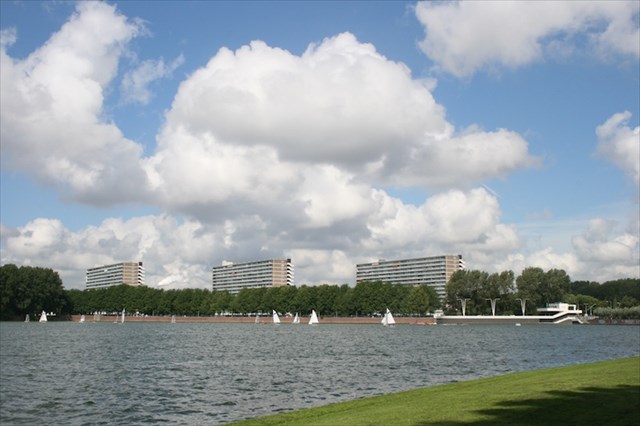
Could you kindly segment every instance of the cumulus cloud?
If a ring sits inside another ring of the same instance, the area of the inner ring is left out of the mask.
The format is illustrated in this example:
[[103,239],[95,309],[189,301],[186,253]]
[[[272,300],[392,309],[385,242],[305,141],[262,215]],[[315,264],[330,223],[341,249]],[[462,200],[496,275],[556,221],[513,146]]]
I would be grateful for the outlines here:
[[225,236],[224,228],[204,229],[200,223],[193,221],[179,221],[167,215],[138,217],[126,220],[110,218],[95,226],[91,226],[75,231],[68,230],[60,220],[40,218],[19,227],[3,237],[2,263],[30,264],[40,266],[50,266],[60,271],[66,288],[84,288],[85,274],[86,269],[95,266],[126,261],[143,261],[147,272],[146,280],[149,285],[158,285],[163,280],[172,282],[174,288],[193,287],[206,287],[210,282],[209,272],[211,261]]
[[41,47],[22,60],[15,60],[8,55],[6,49],[15,39],[15,34],[3,32],[0,53],[1,103],[0,112],[2,147],[2,166],[34,174],[41,182],[69,189],[73,197],[97,204],[107,204],[126,201],[139,192],[144,183],[144,176],[137,162],[143,150],[138,144],[125,138],[115,124],[107,122],[102,116],[105,89],[117,74],[118,61],[128,42],[140,31],[140,26],[118,13],[113,6],[104,3],[80,2],[68,22]]
[[[441,253],[462,253],[476,267],[495,268],[495,259],[516,258],[523,244],[515,226],[502,223],[498,197],[477,186],[484,180],[536,165],[524,137],[511,130],[455,129],[432,94],[433,83],[413,78],[405,65],[388,59],[348,32],[324,39],[299,56],[257,40],[234,51],[224,48],[182,82],[156,139],[156,148],[145,158],[140,144],[126,138],[115,124],[104,118],[105,93],[117,78],[119,61],[131,39],[143,30],[138,22],[124,17],[108,4],[81,2],[72,17],[48,42],[21,61],[7,54],[18,33],[13,29],[1,33],[1,107],[2,166],[30,174],[83,202],[99,205],[142,201],[167,213],[128,219],[109,218],[94,226],[72,231],[56,218],[40,218],[13,229],[2,227],[2,263],[51,265],[61,272],[67,287],[83,288],[86,267],[129,260],[144,261],[148,284],[168,287],[209,287],[211,266],[225,260],[246,261],[258,258],[292,257],[296,267],[296,283],[353,282],[355,263],[382,257],[413,257]],[[149,86],[157,79],[167,77],[181,62],[180,58],[168,65],[162,60],[144,62],[124,76],[121,88],[131,94],[131,101],[146,103],[150,98]],[[407,204],[380,188],[391,186],[439,190],[418,205]],[[603,139],[619,141],[622,128],[618,121],[605,130]],[[578,246],[586,257],[593,239]]]
[[633,129],[627,125],[631,117],[631,113],[627,111],[620,113],[616,113],[603,124],[597,127],[596,132],[598,139],[598,145],[597,152],[604,157],[608,159],[621,169],[632,179],[636,186],[640,186],[640,126]]
[[[148,178],[154,188],[180,188],[180,194],[162,194],[163,199],[222,202],[234,193],[251,200],[253,194],[300,194],[306,212],[323,202],[305,198],[311,174],[316,186],[335,187],[342,182],[355,179],[369,186],[384,185],[442,187],[473,184],[479,180],[500,176],[535,164],[537,160],[529,155],[527,142],[517,133],[502,129],[491,133],[474,127],[458,133],[446,119],[444,108],[435,101],[426,83],[412,78],[410,71],[405,65],[388,60],[370,44],[360,42],[349,32],[312,44],[301,56],[255,41],[234,51],[222,48],[210,61],[181,84],[158,139],[158,150],[144,163]],[[253,166],[257,161],[262,165],[259,171]]]
[[630,272],[630,276],[637,276],[640,269],[640,265],[638,265],[638,247],[640,240],[637,233],[623,232],[619,230],[619,224],[614,221],[598,218],[590,220],[587,230],[580,235],[573,238],[573,245],[578,255],[582,259],[591,263],[595,263],[605,269],[612,266],[619,267],[621,265]]
[[[355,279],[355,263],[395,253],[399,256],[422,256],[461,248],[466,252],[472,251],[498,253],[511,250],[519,243],[514,228],[500,223],[497,201],[483,189],[450,192],[428,199],[421,207],[407,205],[381,191],[357,187],[362,207],[341,212],[330,226],[321,219],[319,223],[292,222],[285,226],[268,217],[249,215],[229,218],[216,224],[207,224],[195,219],[179,219],[170,215],[145,216],[125,220],[110,218],[97,225],[72,231],[57,219],[39,218],[15,229],[3,229],[2,263],[52,265],[60,271],[67,287],[83,288],[85,269],[97,265],[125,261],[144,261],[148,285],[162,285],[168,288],[205,287],[210,286],[210,267],[224,260],[246,261],[258,258],[292,257],[296,268],[297,284],[336,283],[350,283]],[[330,199],[326,198],[328,205],[338,205]]]
[[156,60],[147,60],[143,61],[134,69],[127,72],[124,76],[121,85],[122,97],[125,103],[132,102],[139,103],[143,105],[148,104],[151,99],[152,95],[149,85],[159,79],[171,77],[174,71],[184,63],[184,56],[180,55],[170,63],[166,64],[163,58]]
[[459,77],[467,77],[482,69],[499,67],[516,68],[540,60],[546,56],[562,52],[568,54],[577,49],[593,52],[602,57],[621,55],[636,60],[640,55],[638,16],[640,8],[638,2],[613,2],[569,1],[549,2],[521,1],[517,2],[489,1],[478,2],[470,1],[457,2],[419,2],[416,7],[416,16],[425,28],[425,39],[420,42],[420,48],[444,71]]

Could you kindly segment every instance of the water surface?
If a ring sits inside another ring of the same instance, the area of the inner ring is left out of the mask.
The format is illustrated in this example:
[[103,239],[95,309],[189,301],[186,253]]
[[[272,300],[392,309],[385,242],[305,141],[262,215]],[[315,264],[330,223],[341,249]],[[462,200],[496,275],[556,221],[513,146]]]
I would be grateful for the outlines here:
[[401,325],[388,329],[378,325],[278,325],[187,323],[94,323],[50,322],[46,324],[32,323],[0,323],[0,424],[124,425],[168,423],[191,424],[221,424],[240,419],[368,396],[512,372],[640,355],[640,329],[635,326],[481,326],[423,326]]

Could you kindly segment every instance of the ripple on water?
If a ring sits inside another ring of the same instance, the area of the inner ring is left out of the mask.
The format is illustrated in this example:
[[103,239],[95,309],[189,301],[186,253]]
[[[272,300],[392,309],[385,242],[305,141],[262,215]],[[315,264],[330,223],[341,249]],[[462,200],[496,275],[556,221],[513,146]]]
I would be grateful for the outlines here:
[[46,325],[0,322],[0,367],[2,375],[0,420],[2,424],[41,423],[80,425],[179,424],[220,424],[240,419],[362,397],[516,371],[636,355],[640,354],[640,337],[633,327],[504,327],[500,326],[434,327],[398,326],[391,330],[375,325],[257,327],[249,324],[126,324],[117,327],[110,324],[51,323]]

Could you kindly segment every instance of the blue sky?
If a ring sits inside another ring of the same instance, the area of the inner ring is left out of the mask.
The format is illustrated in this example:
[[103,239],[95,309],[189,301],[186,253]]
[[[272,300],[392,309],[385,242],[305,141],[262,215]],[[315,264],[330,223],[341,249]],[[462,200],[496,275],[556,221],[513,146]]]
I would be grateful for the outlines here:
[[496,271],[534,266],[565,269],[573,279],[605,280],[639,275],[640,66],[639,9],[638,2],[438,2],[121,2],[93,3],[16,1],[0,3],[2,36],[1,183],[2,262],[46,266],[59,270],[67,288],[83,288],[85,269],[103,263],[144,260],[149,284],[168,288],[207,287],[213,264],[290,256],[296,266],[296,284],[354,283],[355,264],[376,259],[461,253],[469,268]]

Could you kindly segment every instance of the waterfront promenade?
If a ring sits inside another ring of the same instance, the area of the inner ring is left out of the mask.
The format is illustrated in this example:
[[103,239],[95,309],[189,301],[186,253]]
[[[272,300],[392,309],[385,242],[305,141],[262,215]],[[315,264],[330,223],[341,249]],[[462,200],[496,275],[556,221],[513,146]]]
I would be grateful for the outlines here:
[[[181,316],[175,315],[175,323],[256,323],[256,316]],[[320,317],[320,324],[380,324],[382,319],[378,317]],[[396,324],[427,325],[435,325],[435,320],[431,317],[395,317]],[[156,323],[167,322],[172,322],[172,316],[132,316],[125,316],[125,322],[152,322]],[[95,322],[115,322],[117,316],[109,315],[102,315]],[[265,324],[272,324],[271,316],[261,316],[258,323]],[[287,324],[292,322],[293,318],[281,317],[282,324]],[[309,322],[309,317],[300,317],[301,325],[305,325]],[[70,320],[76,322],[80,322],[80,315],[71,315]],[[85,314],[86,322],[94,322],[93,316]]]

